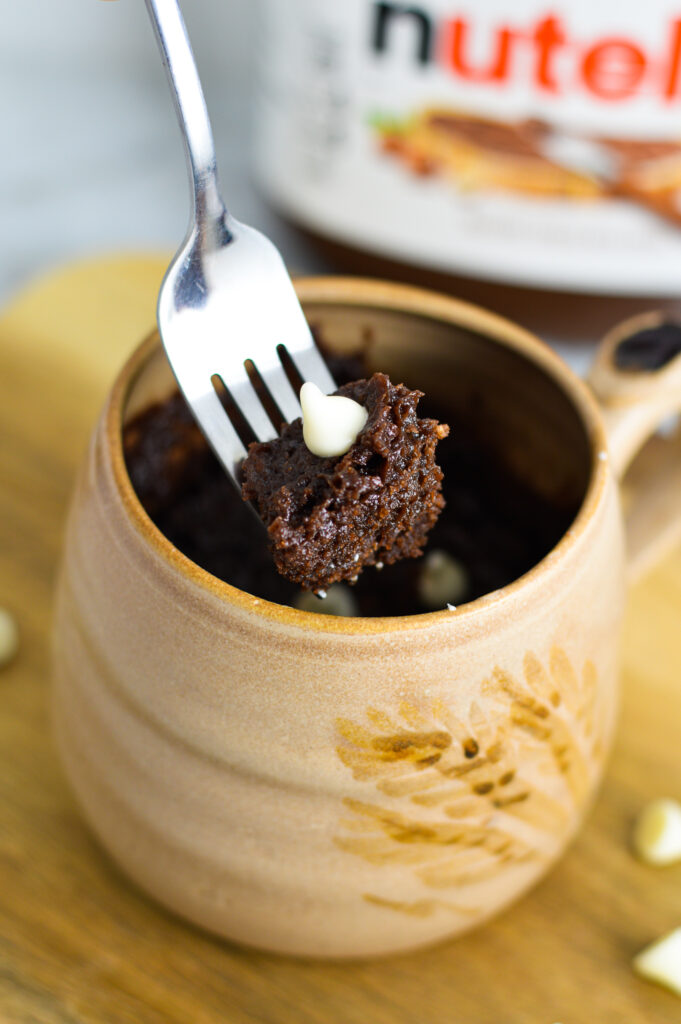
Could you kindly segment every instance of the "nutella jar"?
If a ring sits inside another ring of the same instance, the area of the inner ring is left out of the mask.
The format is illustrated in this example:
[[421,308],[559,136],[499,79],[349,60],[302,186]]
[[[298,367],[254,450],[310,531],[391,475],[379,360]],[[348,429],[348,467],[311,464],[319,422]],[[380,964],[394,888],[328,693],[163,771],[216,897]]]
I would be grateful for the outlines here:
[[427,0],[417,4],[364,0],[262,0],[261,69],[257,116],[256,162],[259,180],[276,205],[307,230],[330,241],[359,270],[402,276],[443,287],[504,311],[546,334],[567,337],[600,332],[616,318],[651,305],[674,308],[681,275],[681,2],[650,0],[647,4],[561,0],[549,6],[541,0]]

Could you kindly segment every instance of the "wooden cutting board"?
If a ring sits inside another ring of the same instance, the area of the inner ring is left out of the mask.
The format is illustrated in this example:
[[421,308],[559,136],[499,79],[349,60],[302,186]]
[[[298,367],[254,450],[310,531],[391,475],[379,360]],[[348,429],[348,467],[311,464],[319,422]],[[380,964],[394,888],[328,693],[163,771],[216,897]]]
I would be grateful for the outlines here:
[[165,260],[149,258],[113,258],[67,268],[45,279],[17,299],[0,320],[0,603],[15,611],[23,638],[16,662],[0,672],[0,1023],[5,1024],[442,1024],[666,1024],[681,1020],[681,1000],[633,975],[629,961],[643,945],[681,923],[681,866],[656,871],[634,861],[627,848],[633,816],[647,799],[666,793],[681,798],[681,552],[677,552],[632,592],[625,631],[622,712],[617,744],[600,797],[580,838],[551,876],[515,907],[473,935],[420,953],[382,961],[334,964],[290,960],[237,948],[203,935],[155,906],[119,875],[85,829],[65,783],[51,741],[49,715],[49,626],[51,597],[65,511],[74,473],[108,384],[127,353],[152,327],[156,294]]

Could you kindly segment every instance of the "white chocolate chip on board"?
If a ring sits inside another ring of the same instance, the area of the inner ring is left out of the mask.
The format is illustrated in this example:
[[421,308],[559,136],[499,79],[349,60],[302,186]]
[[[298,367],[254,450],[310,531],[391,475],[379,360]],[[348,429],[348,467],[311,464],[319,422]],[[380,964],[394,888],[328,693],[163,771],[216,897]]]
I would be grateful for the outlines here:
[[302,385],[300,395],[303,423],[303,437],[306,445],[313,454],[322,457],[341,456],[349,450],[366,424],[368,417],[367,410],[354,400],[341,396],[326,396],[313,382],[307,382]]
[[0,607],[0,668],[8,664],[14,657],[18,649],[19,643],[19,633],[16,621],[14,617],[7,609]]
[[668,865],[681,860],[681,804],[674,800],[666,798],[660,798],[652,801],[643,808],[635,824],[633,836],[633,845],[636,855],[643,861],[651,865],[660,866]]
[[636,971],[641,975],[666,987],[681,996],[681,928],[677,928],[646,948],[634,958],[633,964]]

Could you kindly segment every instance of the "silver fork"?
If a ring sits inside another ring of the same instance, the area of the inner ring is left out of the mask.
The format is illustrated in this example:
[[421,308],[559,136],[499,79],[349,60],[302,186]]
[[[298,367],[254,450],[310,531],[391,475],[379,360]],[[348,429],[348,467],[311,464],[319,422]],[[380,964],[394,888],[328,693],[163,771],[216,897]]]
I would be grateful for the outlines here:
[[285,349],[302,381],[314,381],[326,394],[337,388],[312,336],[279,251],[264,235],[230,216],[220,194],[212,132],[203,93],[181,11],[176,0],[145,0],[166,70],[186,148],[193,206],[187,237],[167,270],[159,295],[157,313],[160,336],[175,377],[201,429],[227,472],[239,487],[239,466],[247,451],[218,396],[214,382],[219,379],[257,439],[264,442],[276,436],[276,426],[253,386],[253,366],[286,423],[301,415],[299,400],[282,363],[281,351]]

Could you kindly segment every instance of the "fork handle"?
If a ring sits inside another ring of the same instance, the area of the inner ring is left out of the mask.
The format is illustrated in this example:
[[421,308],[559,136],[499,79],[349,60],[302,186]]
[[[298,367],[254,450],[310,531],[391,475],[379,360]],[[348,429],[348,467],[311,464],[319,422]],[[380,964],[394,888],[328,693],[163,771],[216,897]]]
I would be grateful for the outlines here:
[[213,136],[203,92],[183,17],[177,0],[145,0],[172,93],[178,119],[185,143],[194,211],[194,218],[200,239],[205,239],[216,227],[223,236],[226,229],[227,212],[220,194]]

